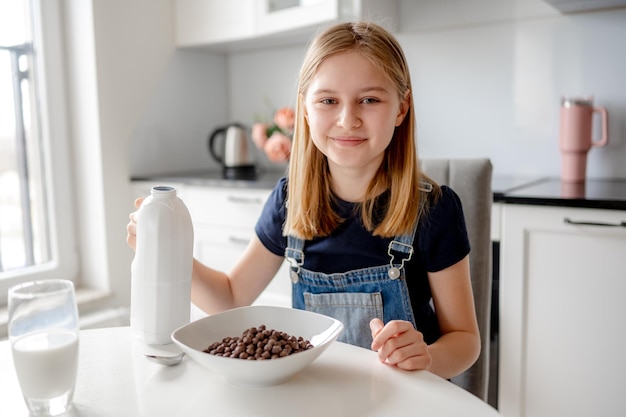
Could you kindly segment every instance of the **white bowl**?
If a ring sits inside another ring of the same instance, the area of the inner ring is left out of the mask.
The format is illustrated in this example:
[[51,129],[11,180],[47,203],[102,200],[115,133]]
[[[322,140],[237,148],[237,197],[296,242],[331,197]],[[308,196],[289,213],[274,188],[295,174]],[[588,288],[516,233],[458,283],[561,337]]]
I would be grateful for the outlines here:
[[[179,328],[172,333],[172,340],[190,357],[204,367],[220,375],[229,383],[242,386],[268,386],[283,383],[303,369],[314,360],[339,336],[344,326],[340,321],[327,316],[307,311],[283,307],[267,306],[251,306],[233,309],[197,320]],[[314,347],[285,357],[265,360],[248,360],[218,356],[203,352],[208,346],[227,337],[239,337],[246,329],[263,325],[270,329],[280,331],[309,340]]]

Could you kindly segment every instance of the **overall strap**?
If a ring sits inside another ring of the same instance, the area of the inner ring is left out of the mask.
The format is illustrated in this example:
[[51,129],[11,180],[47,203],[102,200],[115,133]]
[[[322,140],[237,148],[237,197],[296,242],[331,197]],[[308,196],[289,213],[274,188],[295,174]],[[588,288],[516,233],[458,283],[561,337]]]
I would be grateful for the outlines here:
[[304,260],[304,254],[303,250],[304,244],[304,240],[300,238],[290,235],[288,235],[288,239],[287,246],[285,250],[285,257],[291,266],[291,270],[296,273],[299,272],[300,268],[303,264]]
[[[419,221],[419,216],[415,221],[411,232],[403,235],[397,236],[388,244],[388,254],[390,257],[390,266],[389,275],[393,280],[400,276],[399,270],[403,268],[405,262],[410,260],[413,254],[414,250],[412,245]],[[305,243],[303,239],[291,235],[287,235],[288,240],[285,252],[285,259],[289,262],[293,276],[298,273],[304,262],[304,255],[303,248]],[[421,203],[420,212],[421,212],[426,198],[426,194],[432,192],[432,184],[421,180],[419,188],[421,198]],[[406,255],[402,260],[399,268],[394,266],[393,263],[395,257],[392,252],[399,252]]]
[[[411,232],[403,235],[397,236],[388,244],[388,254],[390,257],[390,267],[388,274],[391,279],[396,279],[400,277],[400,271],[404,266],[405,262],[409,261],[412,257],[414,250],[412,245],[419,222],[419,216],[423,209],[427,196],[426,194],[431,192],[433,188],[431,184],[422,180],[419,187],[421,200],[420,203],[420,212],[416,218]],[[399,268],[394,266],[394,262],[395,256],[392,252],[400,252],[406,256],[401,259]]]

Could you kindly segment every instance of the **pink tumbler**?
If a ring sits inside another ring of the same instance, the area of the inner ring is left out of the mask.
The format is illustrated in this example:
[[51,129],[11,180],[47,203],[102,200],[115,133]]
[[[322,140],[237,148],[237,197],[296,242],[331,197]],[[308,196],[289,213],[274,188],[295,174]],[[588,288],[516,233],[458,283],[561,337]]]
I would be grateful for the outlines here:
[[[593,107],[593,102],[591,98],[575,98],[569,99],[563,98],[560,113],[560,148],[562,155],[562,167],[561,178],[563,182],[570,182],[579,183],[585,181],[586,173],[586,164],[587,154],[591,147],[602,147],[608,143],[608,113],[604,107]],[[597,112],[601,115],[602,125],[602,137],[595,142],[592,137],[593,114]]]

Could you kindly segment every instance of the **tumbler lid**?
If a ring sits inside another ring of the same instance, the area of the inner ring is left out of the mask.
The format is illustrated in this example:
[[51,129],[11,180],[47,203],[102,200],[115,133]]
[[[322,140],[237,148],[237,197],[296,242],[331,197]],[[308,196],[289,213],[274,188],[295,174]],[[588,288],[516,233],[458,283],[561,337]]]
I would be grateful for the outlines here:
[[565,107],[584,106],[588,106],[592,107],[593,105],[593,97],[579,97],[567,98],[563,97],[561,101],[562,106]]

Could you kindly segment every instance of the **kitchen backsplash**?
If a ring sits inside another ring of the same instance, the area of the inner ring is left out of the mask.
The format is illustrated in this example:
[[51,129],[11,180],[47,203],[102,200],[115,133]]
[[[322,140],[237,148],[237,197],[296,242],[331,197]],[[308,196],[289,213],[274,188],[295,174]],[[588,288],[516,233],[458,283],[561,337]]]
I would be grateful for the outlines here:
[[[434,2],[426,0],[399,0],[399,37],[412,70],[414,96],[418,126],[418,145],[422,157],[488,157],[493,160],[495,175],[559,176],[560,156],[558,145],[560,97],[593,94],[595,105],[606,107],[609,113],[609,146],[589,151],[587,174],[596,178],[626,178],[626,47],[626,8],[562,15],[541,0],[445,0]],[[260,116],[270,117],[276,107],[294,104],[298,69],[307,45],[298,45],[224,54],[195,51],[179,51],[174,55],[171,73],[166,73],[155,104],[147,112],[134,135],[131,150],[131,174],[138,175],[160,171],[176,171],[214,167],[206,151],[206,137],[217,125],[232,121],[251,123]],[[262,166],[272,166],[259,154]],[[175,135],[175,145],[168,139]]]

